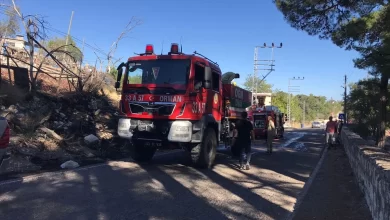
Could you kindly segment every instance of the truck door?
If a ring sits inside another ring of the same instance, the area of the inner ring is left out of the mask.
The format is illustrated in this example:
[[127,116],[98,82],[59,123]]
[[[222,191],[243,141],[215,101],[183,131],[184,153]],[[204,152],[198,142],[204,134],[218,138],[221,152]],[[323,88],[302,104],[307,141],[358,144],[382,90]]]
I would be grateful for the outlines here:
[[221,84],[221,75],[217,72],[213,70],[212,72],[213,78],[213,84],[211,93],[212,95],[212,114],[217,122],[220,122],[221,120],[222,114],[221,116],[222,105],[222,101],[221,89],[222,91]]

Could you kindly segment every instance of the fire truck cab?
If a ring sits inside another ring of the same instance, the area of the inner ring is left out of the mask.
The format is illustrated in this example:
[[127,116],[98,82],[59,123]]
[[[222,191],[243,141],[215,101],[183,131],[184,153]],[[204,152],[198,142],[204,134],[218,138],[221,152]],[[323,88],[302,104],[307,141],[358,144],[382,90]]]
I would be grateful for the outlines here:
[[274,122],[276,130],[276,133],[275,138],[279,138],[283,137],[284,133],[284,113],[281,113],[278,107],[270,105],[268,106],[263,106],[259,107],[255,105],[249,109],[249,119],[253,124],[256,139],[267,138],[268,116],[271,116]]
[[[184,149],[188,151],[194,165],[203,168],[210,168],[215,158],[217,145],[225,135],[223,127],[227,110],[225,101],[227,95],[234,95],[238,98],[229,100],[237,102],[244,106],[242,98],[247,97],[248,103],[243,110],[250,105],[251,94],[244,93],[240,90],[231,89],[233,85],[225,86],[222,82],[222,76],[220,68],[217,63],[196,52],[192,54],[183,54],[178,44],[171,44],[171,51],[167,54],[155,55],[153,45],[146,45],[145,53],[129,58],[126,63],[121,63],[118,67],[118,76],[115,85],[117,89],[122,85],[120,108],[121,115],[118,122],[118,135],[128,142],[132,158],[139,162],[151,160],[157,149]],[[141,76],[142,80],[141,84],[133,84],[128,81],[130,74]],[[233,74],[230,78],[239,78],[239,74]],[[124,77],[122,82],[122,74]]]

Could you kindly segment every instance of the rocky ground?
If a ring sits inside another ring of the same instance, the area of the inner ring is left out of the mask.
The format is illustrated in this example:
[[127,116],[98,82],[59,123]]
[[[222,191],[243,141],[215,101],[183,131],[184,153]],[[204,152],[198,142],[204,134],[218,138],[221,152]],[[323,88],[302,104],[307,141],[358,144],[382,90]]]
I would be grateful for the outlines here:
[[100,162],[109,159],[117,159],[126,157],[128,152],[121,146],[120,139],[116,137],[116,131],[117,113],[115,103],[112,103],[104,96],[89,93],[79,94],[71,94],[59,97],[48,94],[40,93],[33,98],[19,103],[9,105],[3,102],[0,107],[0,115],[7,118],[11,127],[11,145],[9,149],[12,155],[10,162],[0,173],[10,175],[16,173],[46,170],[59,169],[61,164],[70,160],[74,161],[81,165],[88,163]]

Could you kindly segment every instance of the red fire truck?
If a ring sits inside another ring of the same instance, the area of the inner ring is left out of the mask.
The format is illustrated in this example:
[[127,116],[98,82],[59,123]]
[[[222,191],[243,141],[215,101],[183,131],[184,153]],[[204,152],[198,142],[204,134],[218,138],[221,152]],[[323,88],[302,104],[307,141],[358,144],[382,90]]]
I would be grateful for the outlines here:
[[265,138],[267,136],[268,116],[271,116],[274,122],[276,130],[276,134],[275,138],[279,138],[283,137],[284,133],[284,113],[281,113],[278,107],[270,105],[271,106],[261,106],[261,107],[254,105],[249,109],[248,114],[249,118],[253,123],[254,130],[256,138],[257,139],[261,138]]
[[[172,44],[170,53],[162,55],[155,55],[153,45],[147,45],[145,53],[129,58],[126,63],[121,63],[118,67],[118,76],[115,85],[117,89],[122,85],[120,106],[121,116],[118,122],[118,135],[126,140],[129,145],[132,158],[139,162],[151,160],[157,149],[175,149],[179,148],[187,150],[190,154],[194,165],[204,168],[209,168],[213,163],[215,158],[217,145],[228,136],[230,122],[235,120],[238,113],[243,111],[251,105],[251,93],[235,86],[230,83],[235,78],[239,78],[239,74],[234,74],[223,76],[217,63],[196,52],[190,55],[182,53],[178,44]],[[131,84],[127,81],[130,75],[142,75],[142,84]],[[125,76],[121,84],[122,75]]]

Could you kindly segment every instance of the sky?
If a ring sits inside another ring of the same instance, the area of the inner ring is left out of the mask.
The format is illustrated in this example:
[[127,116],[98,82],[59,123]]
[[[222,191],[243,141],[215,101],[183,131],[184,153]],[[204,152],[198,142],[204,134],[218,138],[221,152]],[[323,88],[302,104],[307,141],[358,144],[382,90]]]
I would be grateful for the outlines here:
[[[334,45],[328,40],[321,40],[315,36],[310,36],[304,32],[293,29],[285,20],[271,0],[248,0],[244,1],[222,0],[207,1],[203,0],[194,1],[172,0],[109,0],[65,0],[60,1],[46,0],[15,0],[24,14],[38,14],[44,16],[51,28],[47,33],[50,37],[59,36],[58,31],[67,32],[72,11],[74,11],[71,29],[71,34],[81,49],[83,38],[87,45],[84,50],[86,62],[94,65],[97,58],[95,53],[103,60],[111,45],[134,15],[144,23],[137,27],[125,38],[120,43],[114,57],[124,61],[135,53],[140,53],[144,52],[146,44],[153,44],[156,52],[160,52],[162,48],[167,52],[171,43],[182,43],[183,53],[192,53],[196,51],[217,62],[223,72],[230,71],[240,73],[241,78],[236,81],[239,85],[243,84],[248,74],[253,74],[254,64],[254,47],[265,43],[269,45],[273,42],[278,45],[282,42],[284,47],[274,50],[275,70],[265,79],[276,89],[287,91],[289,78],[296,77],[304,77],[304,80],[290,82],[293,86],[300,86],[300,94],[308,94],[321,95],[341,101],[343,92],[344,74],[348,76],[348,82],[355,82],[362,78],[366,77],[366,71],[354,68],[353,59],[358,57],[357,52],[347,51]],[[259,59],[271,59],[271,49],[259,49]],[[95,52],[90,48],[98,48],[106,53]],[[260,71],[261,76],[267,71]]]

